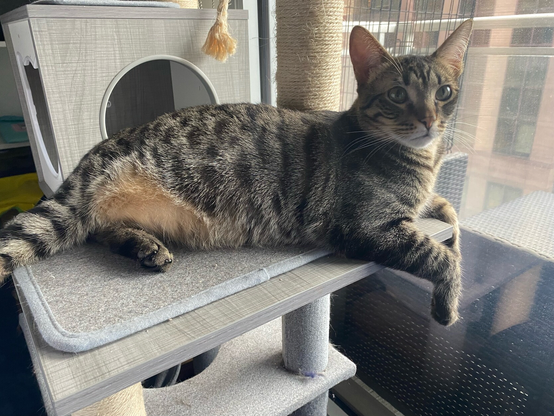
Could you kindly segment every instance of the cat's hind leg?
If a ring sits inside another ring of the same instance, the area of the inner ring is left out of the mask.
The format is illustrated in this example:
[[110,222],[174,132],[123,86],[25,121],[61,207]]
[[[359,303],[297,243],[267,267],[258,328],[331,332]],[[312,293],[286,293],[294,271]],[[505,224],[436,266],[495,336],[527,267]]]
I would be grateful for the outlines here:
[[104,229],[95,235],[96,240],[110,247],[113,252],[129,257],[138,261],[142,267],[159,272],[164,272],[168,270],[173,261],[173,255],[158,238],[144,230],[123,225],[119,226],[115,225]]

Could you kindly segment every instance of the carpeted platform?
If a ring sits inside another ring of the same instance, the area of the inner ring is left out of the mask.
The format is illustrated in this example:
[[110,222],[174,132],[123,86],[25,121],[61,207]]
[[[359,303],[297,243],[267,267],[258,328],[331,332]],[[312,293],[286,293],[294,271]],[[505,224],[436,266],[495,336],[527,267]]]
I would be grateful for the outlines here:
[[86,244],[31,266],[17,269],[14,273],[14,277],[28,302],[39,331],[47,343],[57,349],[70,352],[84,351],[116,340],[260,283],[328,254],[326,250],[316,250],[294,247],[275,249],[245,248],[236,250],[192,251],[175,251],[174,264],[168,273],[153,273],[139,267],[134,261],[112,253],[105,247],[94,244]]
[[356,368],[353,363],[333,348],[329,347],[329,362],[326,370],[309,378],[288,372],[284,369],[281,354],[281,320],[277,319],[224,344],[215,360],[205,371],[193,378],[177,385],[160,389],[145,389],[144,394],[148,416],[220,416],[237,415],[260,416],[285,416],[319,396],[338,383],[355,375]]

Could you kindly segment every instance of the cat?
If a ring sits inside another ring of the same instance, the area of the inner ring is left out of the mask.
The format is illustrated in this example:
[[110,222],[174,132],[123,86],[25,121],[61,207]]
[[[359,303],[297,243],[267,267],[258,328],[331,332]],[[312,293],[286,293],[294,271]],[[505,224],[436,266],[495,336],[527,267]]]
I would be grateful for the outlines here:
[[[440,324],[449,325],[458,320],[458,301],[461,291],[461,262],[457,216],[451,205],[432,191],[445,149],[442,135],[456,107],[464,57],[473,23],[468,19],[431,55],[392,57],[366,29],[357,25],[350,34],[350,53],[359,95],[348,112],[303,112],[256,104],[228,104],[188,108],[164,115],[143,126],[123,130],[92,148],[52,197],[12,220],[0,233],[0,284],[14,269],[83,242],[91,235],[121,255],[137,259],[143,267],[162,272],[170,268],[173,257],[166,244],[176,242],[192,249],[249,245],[268,246],[300,244],[327,247],[344,256],[372,261],[410,273],[433,283],[431,314]],[[420,217],[435,218],[453,225],[453,236],[444,243],[436,242],[415,228],[414,219]]]

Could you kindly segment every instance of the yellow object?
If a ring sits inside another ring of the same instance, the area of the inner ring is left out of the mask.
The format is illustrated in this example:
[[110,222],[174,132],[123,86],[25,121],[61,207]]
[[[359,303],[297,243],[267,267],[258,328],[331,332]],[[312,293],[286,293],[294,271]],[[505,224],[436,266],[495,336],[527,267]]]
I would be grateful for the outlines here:
[[202,51],[220,61],[225,62],[228,56],[235,53],[237,41],[229,35],[228,31],[227,14],[229,0],[220,0],[218,4],[216,21],[208,33],[206,40],[202,48]]
[[29,174],[0,178],[0,214],[1,214],[13,208],[15,208],[22,212],[33,208],[43,195],[43,193],[40,189],[38,183],[38,178],[36,173],[29,173]]

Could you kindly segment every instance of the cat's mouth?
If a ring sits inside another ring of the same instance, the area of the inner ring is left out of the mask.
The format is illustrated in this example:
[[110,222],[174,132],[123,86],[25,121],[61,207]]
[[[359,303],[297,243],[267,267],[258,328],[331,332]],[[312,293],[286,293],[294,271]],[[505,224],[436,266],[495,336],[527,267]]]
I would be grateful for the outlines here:
[[411,139],[413,140],[417,140],[429,137],[430,139],[431,135],[430,136],[429,132],[426,133],[418,137]]
[[427,132],[419,136],[411,138],[407,141],[408,146],[415,148],[423,148],[427,146],[433,141],[434,137],[434,136],[431,132]]

